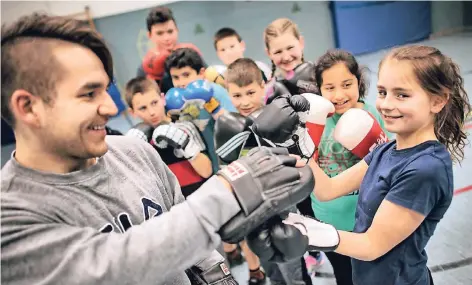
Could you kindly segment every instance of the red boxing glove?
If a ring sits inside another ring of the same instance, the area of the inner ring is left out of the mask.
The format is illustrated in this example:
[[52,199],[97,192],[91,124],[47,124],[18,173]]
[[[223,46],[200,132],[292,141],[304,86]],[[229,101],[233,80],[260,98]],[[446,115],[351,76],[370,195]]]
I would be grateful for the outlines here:
[[364,157],[377,146],[388,141],[388,137],[384,132],[375,118],[368,112],[362,109],[353,108],[345,112],[340,118],[334,131],[334,139],[350,151],[355,155],[360,158]]
[[170,53],[169,51],[165,50],[160,51],[156,49],[153,49],[148,51],[148,52],[143,59],[142,66],[144,71],[148,77],[154,80],[160,80],[163,78],[165,71],[165,62]]
[[327,119],[333,115],[335,111],[334,105],[327,99],[321,96],[315,94],[309,93],[300,94],[310,103],[309,109],[305,114],[300,114],[301,121],[305,123],[308,130],[308,133],[313,141],[316,147],[319,147],[322,135],[324,131]]
[[194,50],[201,56],[202,56],[202,53],[201,52],[194,44],[190,43],[179,43],[175,45],[174,50],[181,48],[190,48]]
[[[148,77],[154,80],[160,80],[163,78],[165,71],[165,62],[167,58],[171,53],[173,51],[165,50],[166,49],[161,50],[155,49],[151,49],[153,50],[149,50],[143,59],[142,64],[144,71]],[[180,48],[191,48],[198,52],[202,56],[201,52],[194,44],[188,43],[180,43],[175,45],[173,50]]]

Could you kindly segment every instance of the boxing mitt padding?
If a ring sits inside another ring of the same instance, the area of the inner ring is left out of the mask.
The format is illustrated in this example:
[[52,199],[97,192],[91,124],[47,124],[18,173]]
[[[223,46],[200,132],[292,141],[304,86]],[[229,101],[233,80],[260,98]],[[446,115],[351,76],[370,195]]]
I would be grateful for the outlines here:
[[310,167],[306,166],[299,168],[295,168],[296,159],[288,154],[287,148],[275,148],[259,147],[253,149],[245,156],[221,169],[218,173],[228,181],[241,208],[240,212],[226,223],[219,231],[222,240],[229,243],[238,243],[253,230],[272,217],[286,210],[305,199],[313,191],[315,183],[314,177]]

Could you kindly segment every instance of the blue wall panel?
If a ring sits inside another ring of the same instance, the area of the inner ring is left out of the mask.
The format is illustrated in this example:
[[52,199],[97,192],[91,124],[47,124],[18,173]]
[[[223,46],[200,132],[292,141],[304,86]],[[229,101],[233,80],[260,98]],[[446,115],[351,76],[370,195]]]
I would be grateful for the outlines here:
[[377,51],[381,49],[403,44],[418,41],[427,38],[431,32],[431,2],[419,2],[391,1],[387,2],[371,1],[357,1],[353,2],[332,2],[333,23],[335,29],[336,47],[346,49],[356,54],[360,54]]

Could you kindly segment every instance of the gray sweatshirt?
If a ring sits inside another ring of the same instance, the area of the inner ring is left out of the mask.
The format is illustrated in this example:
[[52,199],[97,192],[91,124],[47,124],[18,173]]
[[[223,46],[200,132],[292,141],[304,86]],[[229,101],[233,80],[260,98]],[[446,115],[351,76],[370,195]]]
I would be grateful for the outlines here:
[[190,284],[184,270],[210,255],[221,241],[217,232],[221,226],[238,212],[240,208],[233,194],[214,177],[210,179],[197,191],[184,201],[176,178],[163,162],[152,146],[137,139],[123,136],[107,136],[109,150],[96,164],[84,170],[63,174],[44,173],[23,167],[12,157],[2,170],[1,199],[1,280],[6,284],[154,284]]

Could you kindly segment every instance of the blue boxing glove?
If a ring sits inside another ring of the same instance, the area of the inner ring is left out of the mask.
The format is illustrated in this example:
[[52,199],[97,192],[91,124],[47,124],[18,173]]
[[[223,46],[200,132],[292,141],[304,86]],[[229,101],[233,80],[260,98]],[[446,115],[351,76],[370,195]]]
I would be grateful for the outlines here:
[[176,115],[180,115],[180,114],[185,107],[186,106],[185,102],[185,98],[186,90],[182,88],[177,88],[176,87],[169,89],[166,94],[166,109],[167,115],[171,116]]
[[187,106],[185,95],[187,93],[186,89],[180,88],[173,88],[169,89],[165,96],[166,103],[165,107],[167,115],[172,118],[172,121],[177,121],[183,113],[184,110]]
[[196,80],[187,85],[185,97],[188,101],[201,101],[202,105],[211,115],[216,114],[221,108],[220,104],[214,97],[214,91],[211,83],[205,80]]

